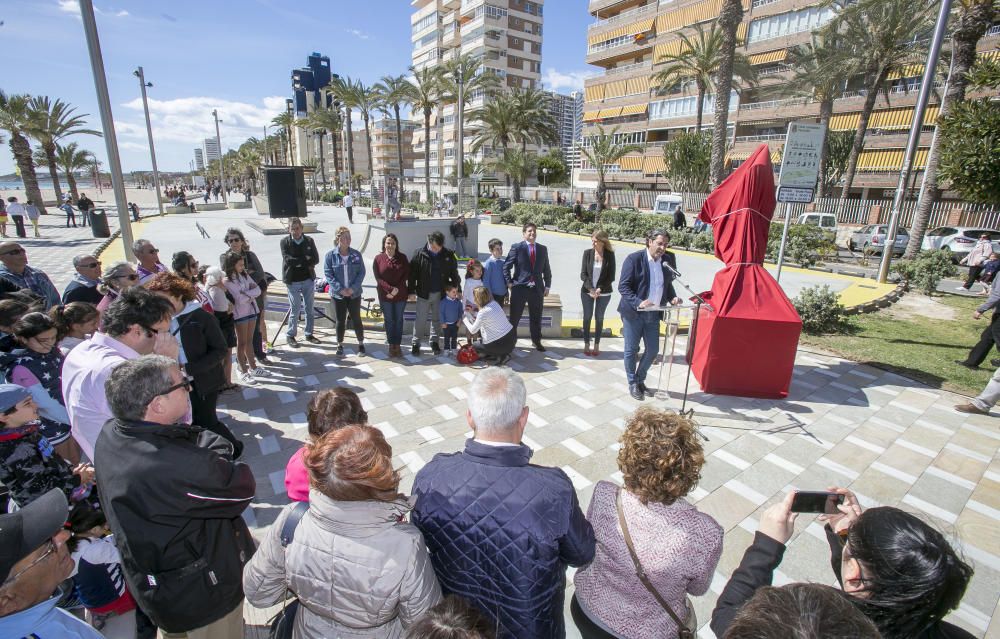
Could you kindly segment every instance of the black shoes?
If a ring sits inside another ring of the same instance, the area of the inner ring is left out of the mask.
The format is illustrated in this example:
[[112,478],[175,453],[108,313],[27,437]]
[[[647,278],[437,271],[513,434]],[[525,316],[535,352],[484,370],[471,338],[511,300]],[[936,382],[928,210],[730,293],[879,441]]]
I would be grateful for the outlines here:
[[299,344],[295,337],[289,336],[288,335],[287,340],[288,346],[294,348],[298,348]]
[[537,351],[544,352],[547,350],[545,346],[540,342],[534,342],[534,346]]
[[645,395],[651,397],[654,395],[654,392],[649,389],[644,383],[637,383],[636,385],[639,391]]
[[320,340],[313,335],[306,335],[305,340],[313,344],[320,344],[322,340]]
[[505,366],[511,359],[511,355],[507,354],[499,357],[492,365],[499,366]]
[[440,345],[438,341],[434,341],[432,342],[431,343],[431,349],[433,354],[435,355],[439,355],[441,351]]
[[641,401],[645,400],[645,395],[642,391],[637,384],[629,384],[629,393],[634,400]]
[[993,366],[1000,367],[1000,359],[990,359],[990,364]]
[[361,355],[365,355],[366,353],[365,347],[363,343],[360,343],[358,347],[358,353]]
[[344,351],[342,343],[337,345],[336,354],[338,356],[342,356],[344,355]]
[[419,342],[412,343],[411,354],[415,356],[420,355],[421,349]]
[[955,360],[955,363],[971,370],[978,370],[978,365],[974,365],[970,363],[965,360]]

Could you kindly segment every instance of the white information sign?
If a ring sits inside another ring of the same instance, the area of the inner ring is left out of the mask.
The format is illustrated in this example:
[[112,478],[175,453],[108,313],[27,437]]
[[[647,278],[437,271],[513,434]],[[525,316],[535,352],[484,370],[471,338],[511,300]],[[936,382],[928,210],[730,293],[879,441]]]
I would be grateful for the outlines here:
[[809,203],[813,201],[814,197],[814,189],[810,188],[809,189],[789,187],[779,187],[777,199],[778,202],[795,203]]
[[808,122],[791,122],[788,126],[779,177],[779,187],[787,187],[797,189],[814,189],[818,178],[820,153],[823,145],[825,129],[824,125]]

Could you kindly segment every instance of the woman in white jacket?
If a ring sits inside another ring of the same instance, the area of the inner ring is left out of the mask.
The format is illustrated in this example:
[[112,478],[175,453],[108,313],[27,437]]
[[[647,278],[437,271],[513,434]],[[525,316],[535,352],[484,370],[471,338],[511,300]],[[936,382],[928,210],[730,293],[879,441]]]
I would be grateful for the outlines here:
[[396,639],[442,597],[421,532],[403,519],[412,506],[398,492],[399,477],[392,467],[392,450],[378,429],[365,425],[352,425],[329,432],[307,447],[305,460],[311,484],[309,509],[299,523],[291,543],[282,548],[280,537],[282,528],[294,504],[284,508],[244,571],[243,584],[247,600],[258,608],[280,603],[286,588],[301,601],[293,626],[293,639],[319,639],[332,636],[344,639]]

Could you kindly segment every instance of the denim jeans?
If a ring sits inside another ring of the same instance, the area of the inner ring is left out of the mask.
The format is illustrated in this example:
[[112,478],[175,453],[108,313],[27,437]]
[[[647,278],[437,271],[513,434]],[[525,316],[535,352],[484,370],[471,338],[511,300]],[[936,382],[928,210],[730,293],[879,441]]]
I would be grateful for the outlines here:
[[444,344],[443,348],[446,350],[453,350],[457,349],[458,324],[446,324],[443,329]]
[[581,291],[581,300],[584,314],[583,323],[583,330],[585,342],[589,344],[591,340],[591,319],[595,320],[595,328],[594,341],[599,342],[602,335],[604,314],[610,300],[611,296],[607,295],[601,296],[595,299],[591,297],[589,293]]
[[[624,364],[629,385],[644,383],[647,373],[659,350],[659,328],[661,313],[639,311],[637,319],[627,319],[623,317],[624,357]],[[637,359],[640,340],[644,343],[644,351],[637,364]]]
[[404,312],[406,305],[406,300],[400,301],[381,301],[380,305],[383,313],[385,330],[388,345],[400,345],[402,341],[404,321]]
[[305,333],[307,337],[313,334],[314,314],[313,306],[315,289],[314,288],[314,279],[300,281],[286,284],[291,312],[289,316],[287,336],[293,338],[297,335],[298,319],[304,301],[305,307]]
[[469,256],[466,250],[466,237],[455,237],[455,251],[459,257]]

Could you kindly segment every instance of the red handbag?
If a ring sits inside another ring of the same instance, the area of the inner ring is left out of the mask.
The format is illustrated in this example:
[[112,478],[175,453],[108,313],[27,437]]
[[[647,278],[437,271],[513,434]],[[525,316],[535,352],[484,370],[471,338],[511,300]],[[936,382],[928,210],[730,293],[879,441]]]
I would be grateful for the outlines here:
[[460,348],[456,356],[458,363],[465,365],[470,365],[479,360],[479,355],[475,348],[472,344],[466,344]]

